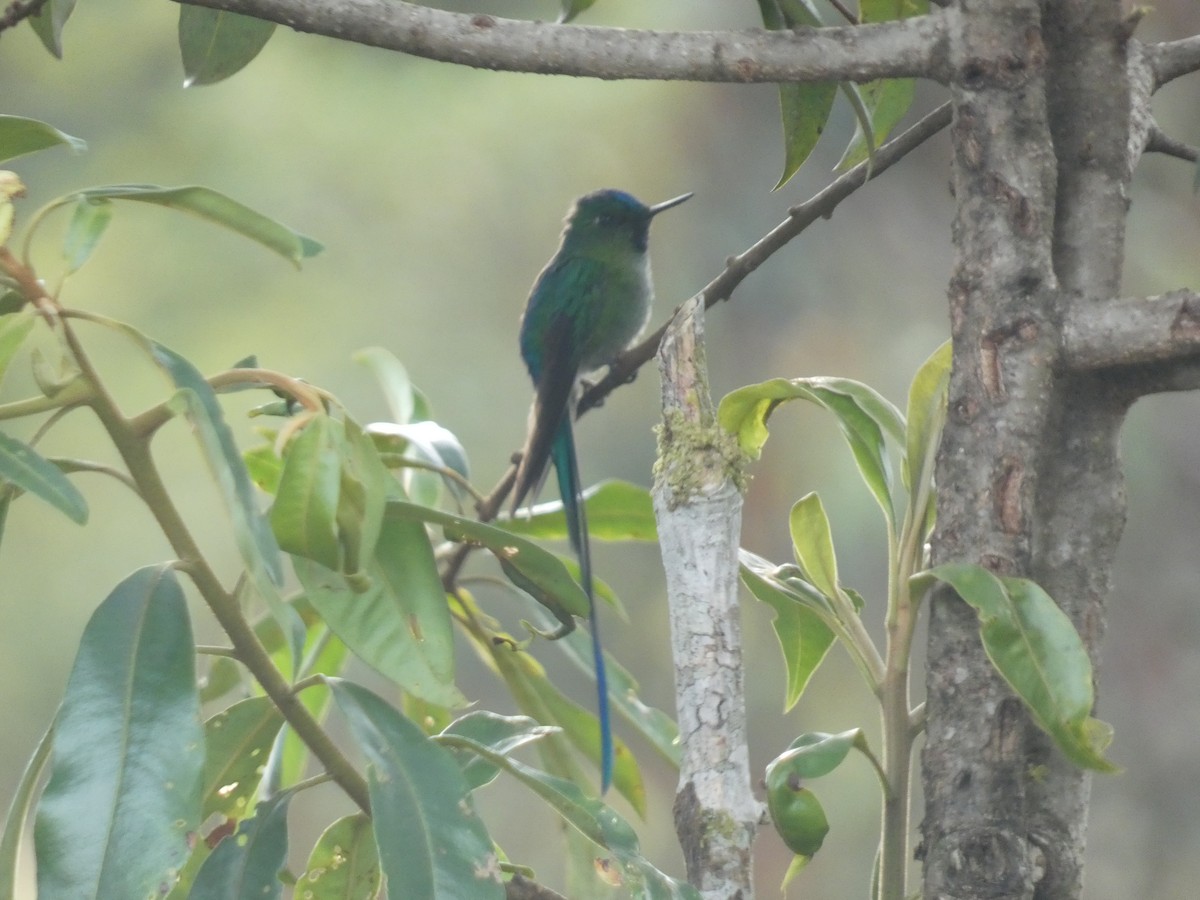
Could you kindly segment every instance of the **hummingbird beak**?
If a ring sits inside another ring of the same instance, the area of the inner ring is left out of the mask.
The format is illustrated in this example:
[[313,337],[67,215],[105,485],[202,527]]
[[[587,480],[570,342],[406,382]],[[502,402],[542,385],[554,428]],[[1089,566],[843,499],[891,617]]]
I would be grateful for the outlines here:
[[694,192],[688,192],[688,193],[655,205],[649,208],[649,212],[650,216],[654,216],[659,213],[681,204],[692,197]]

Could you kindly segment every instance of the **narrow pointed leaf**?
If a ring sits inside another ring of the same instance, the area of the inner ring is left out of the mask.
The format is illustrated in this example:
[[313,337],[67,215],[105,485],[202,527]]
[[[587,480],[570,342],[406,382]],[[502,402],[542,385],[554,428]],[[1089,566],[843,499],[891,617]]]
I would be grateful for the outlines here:
[[378,544],[386,502],[390,493],[394,493],[395,483],[381,461],[371,437],[352,420],[346,419],[341,429],[341,477],[336,517],[340,541],[344,551],[342,570],[350,575],[367,569],[374,555]]
[[936,451],[945,421],[952,352],[951,342],[945,341],[920,367],[910,386],[907,419],[908,425],[904,472],[909,487],[910,497],[915,498],[921,485],[926,484],[932,479]]
[[69,274],[78,271],[90,257],[112,218],[112,207],[110,202],[106,200],[92,201],[81,197],[76,203],[64,242],[64,254]]
[[51,777],[39,804],[35,832],[40,897],[76,899],[153,896],[188,856],[188,834],[198,828],[204,747],[195,682],[193,641],[184,597],[172,568],[152,567],[137,570],[111,592],[86,626],[55,726]]
[[309,900],[375,900],[382,882],[375,836],[370,818],[361,813],[338,819],[325,830],[310,854],[305,872],[298,881],[295,896]]
[[[569,574],[561,561],[555,556],[532,542],[496,527],[427,507],[402,501],[393,501],[388,503],[387,518],[404,519],[441,525],[448,540],[473,543],[483,546],[500,560],[517,571],[541,592],[540,596],[557,603],[567,614],[582,617],[588,616],[589,602],[581,587]],[[551,610],[560,620],[559,611]]]
[[32,806],[35,791],[50,757],[53,737],[53,725],[45,733],[27,764],[12,798],[5,823],[3,836],[0,840],[0,897],[16,898],[17,869],[20,859],[24,827]]
[[[880,146],[910,108],[915,95],[915,81],[911,79],[887,79],[862,84],[858,88],[870,113],[873,135],[871,146]],[[929,0],[859,0],[859,18],[862,23],[884,22],[929,13]],[[837,166],[840,171],[848,169],[867,158],[869,148],[864,129],[860,123],[855,135]]]
[[189,213],[238,233],[268,248],[290,260],[298,266],[302,259],[314,256],[323,249],[321,244],[214,190],[200,186],[185,186],[170,188],[153,185],[114,185],[88,189],[80,192],[80,196],[93,201],[106,199],[134,201],[153,204]]
[[255,579],[256,586],[268,601],[277,596],[276,586],[282,583],[282,569],[278,545],[265,517],[258,508],[253,486],[215,393],[201,374],[189,361],[163,345],[151,341],[151,352],[154,360],[168,375],[179,390],[180,403],[192,424],[202,451],[218,485],[233,522],[235,540],[248,570]]
[[0,381],[1,383],[9,365],[34,327],[37,315],[32,309],[24,309],[20,311],[0,316]]
[[868,158],[871,153],[885,141],[910,108],[915,97],[915,79],[886,79],[858,86],[858,92],[871,123],[872,136],[869,142],[861,120],[857,124],[856,132],[836,166],[835,171],[846,171]]
[[[836,96],[837,85],[833,83],[809,83],[805,84],[781,84],[779,88],[781,117],[784,138],[785,160],[782,174],[774,190],[778,190],[791,179],[811,153],[824,130]],[[765,28],[776,30],[801,26],[818,27],[822,24],[814,9],[803,0],[783,4],[776,0],[760,0],[759,5]]]
[[862,730],[857,728],[836,734],[809,732],[801,735],[792,742],[786,752],[776,759],[776,762],[787,762],[800,778],[809,779],[820,777],[831,772],[841,764],[852,749],[864,741]]
[[0,162],[59,145],[65,145],[77,152],[86,150],[86,142],[63,132],[44,122],[19,116],[0,115]]
[[286,816],[288,805],[294,795],[290,792],[282,792],[258,804],[253,817],[245,820],[239,825],[236,834],[227,836],[215,847],[198,872],[188,900],[276,900],[282,896],[283,884],[279,877],[286,863],[288,841]]
[[1108,773],[1119,769],[1103,756],[1112,734],[1105,724],[1090,717],[1094,701],[1092,666],[1085,647],[1070,619],[1038,585],[1025,579],[997,577],[982,566],[967,564],[947,564],[930,570],[931,575],[949,584],[979,614],[984,647],[995,668],[1024,703],[1036,723],[1049,734],[1066,757],[1081,767]]
[[799,599],[795,593],[769,576],[768,571],[774,568],[768,563],[742,550],[740,571],[742,580],[757,599],[771,607],[776,613],[773,626],[783,654],[787,673],[784,711],[792,709],[802,694],[813,674],[826,656],[835,639],[835,635],[820,616]]
[[[640,687],[629,671],[605,651],[605,663],[609,687],[610,701],[623,720],[633,726],[660,754],[671,765],[678,767],[680,755],[677,725],[671,717],[661,710],[647,705],[640,699]],[[595,672],[590,636],[579,629],[554,644],[579,668],[594,680]]]
[[561,9],[560,16],[558,21],[560,24],[569,22],[578,15],[592,6],[597,0],[560,0],[561,4]]
[[273,33],[276,23],[234,13],[184,5],[180,10],[178,36],[185,76],[184,87],[190,87],[216,83],[238,72],[257,56]]
[[838,574],[835,553],[828,519],[820,499],[816,493],[809,493],[793,506],[789,519],[789,525],[797,560],[814,585],[827,596],[832,597],[838,593]]
[[63,58],[62,37],[62,29],[73,11],[77,0],[48,0],[36,16],[29,18],[30,25],[48,51],[58,59]]
[[[539,678],[530,673],[529,684],[551,716],[554,724],[559,725],[572,744],[599,766],[602,752],[599,720],[594,713],[566,697],[546,676],[543,669]],[[618,737],[614,735],[612,785],[630,804],[638,814],[644,817],[646,812],[646,790],[640,769],[629,747]]]
[[0,431],[0,478],[14,486],[40,498],[61,511],[78,524],[84,524],[88,517],[88,508],[84,497],[59,468],[36,452],[32,447]]
[[269,516],[272,529],[282,551],[314,560],[331,569],[339,569],[341,552],[336,521],[337,515],[342,467],[333,432],[334,426],[325,414],[315,416],[288,445],[274,503]]
[[551,806],[566,821],[594,843],[611,852],[623,869],[625,888],[636,898],[678,898],[682,900],[699,900],[699,895],[692,886],[673,880],[658,870],[643,856],[635,830],[619,815],[602,801],[585,795],[577,785],[494,752],[480,745],[475,745],[470,749],[518,779]]
[[425,900],[497,900],[504,896],[498,860],[485,828],[477,813],[467,784],[454,758],[393,707],[363,687],[338,679],[328,680],[339,708],[350,723],[351,732],[368,762],[367,775],[379,858],[387,880],[390,897],[419,897]]
[[519,748],[556,732],[556,728],[540,724],[528,716],[509,717],[477,709],[453,721],[435,738],[452,752],[461,767],[470,789],[475,790],[491,782],[499,773],[499,768],[475,754],[457,748],[452,741],[457,738],[464,738],[487,747],[495,753],[507,755]]
[[380,384],[394,424],[406,424],[414,420],[415,404],[414,389],[406,368],[391,352],[381,347],[368,347],[354,354],[353,359],[370,370]]

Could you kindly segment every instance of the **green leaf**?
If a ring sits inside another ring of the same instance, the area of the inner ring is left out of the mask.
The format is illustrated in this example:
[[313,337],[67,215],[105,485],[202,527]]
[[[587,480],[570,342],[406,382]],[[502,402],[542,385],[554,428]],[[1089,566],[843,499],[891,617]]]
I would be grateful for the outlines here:
[[391,352],[381,347],[374,346],[363,349],[353,354],[354,361],[368,368],[379,383],[390,411],[393,424],[406,424],[413,421],[416,403],[414,389],[406,368]]
[[30,25],[48,51],[58,59],[63,58],[61,35],[63,27],[73,11],[77,0],[49,0],[37,14],[29,19]]
[[872,139],[868,141],[862,123],[858,122],[855,134],[835,167],[836,171],[846,171],[868,158],[873,148],[878,147],[886,140],[894,128],[910,109],[915,96],[915,79],[885,79],[857,86],[858,92],[871,123]]
[[94,250],[112,217],[112,206],[108,200],[91,200],[81,197],[76,203],[64,242],[64,256],[67,262],[67,273],[76,272],[83,266]]
[[[829,118],[837,90],[836,83],[809,83],[805,84],[780,84],[779,89],[781,117],[784,137],[785,159],[783,172],[774,190],[778,189],[788,182],[810,155],[820,137]],[[822,24],[814,9],[805,1],[781,4],[776,0],[760,0],[759,5],[765,27],[774,31],[801,26],[818,27]]]
[[462,737],[488,748],[493,752],[507,756],[517,749],[556,732],[557,728],[541,725],[528,716],[509,717],[481,710],[475,710],[451,722],[435,739],[447,739],[441,741],[457,759],[471,791],[490,783],[500,773],[498,767],[475,754],[459,748],[449,739]]
[[59,145],[66,145],[76,152],[80,152],[86,149],[86,142],[78,138],[69,135],[41,121],[18,116],[0,115],[0,162]]
[[[596,764],[600,764],[602,750],[600,727],[596,714],[568,698],[546,676],[545,671],[535,672],[532,667],[527,667],[527,682],[555,724],[559,725],[572,744]],[[615,734],[612,741],[614,758],[612,784],[640,816],[646,815],[646,789],[639,767],[629,747]]]
[[819,496],[814,492],[802,497],[792,508],[789,519],[789,526],[797,561],[815,587],[830,598],[836,596],[839,590],[836,558],[828,519]]
[[561,24],[569,22],[578,15],[592,6],[597,0],[560,0],[562,9],[558,21]]
[[203,767],[203,740],[195,682],[193,640],[184,596],[171,567],[146,567],[135,572],[113,590],[87,624],[55,725],[51,776],[39,805],[35,830],[39,894],[43,898],[138,898],[156,895],[171,869],[180,867],[188,855],[188,834],[198,828]]
[[293,610],[284,603],[277,589],[283,580],[279,547],[266,518],[259,509],[253,485],[215,393],[199,371],[186,359],[163,345],[140,336],[135,332],[130,335],[145,344],[154,362],[166,372],[178,390],[171,402],[172,410],[186,414],[191,423],[202,453],[219,488],[232,522],[234,539],[255,591],[263,599],[286,633],[293,636],[293,652],[297,655],[304,630]]
[[[668,763],[677,768],[679,764],[680,752],[677,725],[671,717],[660,710],[645,704],[640,698],[640,687],[629,671],[605,651],[605,664],[609,687],[610,701],[614,709],[648,741]],[[590,635],[578,630],[555,642],[555,646],[594,681],[595,671]]]
[[327,415],[319,414],[313,417],[298,435],[289,442],[285,453],[283,470],[269,518],[273,531],[281,549],[289,553],[311,559],[337,571],[341,560],[341,552],[336,523],[342,467],[333,432],[334,427]]
[[[595,485],[584,492],[589,534],[594,539],[617,541],[657,541],[657,533],[652,502],[648,489],[626,481],[608,480]],[[497,525],[508,532],[545,540],[565,540],[569,537],[561,500],[535,505],[528,515],[520,514],[498,521]]]
[[[427,420],[408,424],[371,423],[366,428],[380,451],[401,455],[405,458],[457,474],[464,479],[469,478],[469,466],[465,450],[454,434],[436,422]],[[440,482],[443,478],[447,484],[459,497],[463,495],[462,485],[451,476],[414,467],[407,467],[403,473],[402,482],[409,497],[429,506],[435,505],[440,495]]]
[[260,696],[243,700],[211,717],[205,724],[205,739],[206,755],[202,795],[203,799],[202,818],[206,819],[215,812],[228,819],[244,819],[251,810],[250,803],[256,792],[263,773],[263,766],[275,738],[284,722],[282,716],[268,697]]
[[861,728],[857,728],[836,734],[810,732],[802,734],[791,743],[787,751],[776,758],[775,763],[787,763],[800,778],[809,779],[820,777],[833,771],[844,761],[850,750],[857,746],[865,746],[865,739]]
[[28,763],[17,786],[9,808],[0,845],[0,897],[9,898],[16,897],[17,870],[21,855],[21,848],[24,826],[32,806],[33,797],[51,753],[53,737],[53,724],[43,736]]
[[[0,286],[0,315],[7,315],[19,312],[23,310],[26,304],[23,296],[20,292]],[[0,212],[0,218],[4,214]],[[2,226],[0,226],[0,231],[2,231]]]
[[807,84],[779,84],[780,108],[784,140],[785,159],[782,173],[773,190],[778,190],[791,179],[811,154],[823,132],[833,106],[837,90],[837,84],[819,82]]
[[742,451],[752,458],[758,458],[769,435],[767,422],[774,411],[785,402],[801,399],[814,403],[833,413],[854,457],[862,478],[892,526],[895,522],[895,500],[891,491],[892,477],[885,441],[889,440],[902,447],[905,439],[905,421],[892,404],[867,385],[845,378],[813,377],[790,380],[776,379],[735,390],[722,399],[717,413],[721,426],[738,438]]
[[[812,608],[814,601],[805,602],[802,596],[775,578],[776,566],[742,549],[739,554],[741,578],[754,596],[772,608],[776,614],[773,626],[784,657],[787,674],[784,711],[791,710],[799,699],[816,669],[826,656],[835,639],[834,633],[819,614]],[[812,587],[812,594],[819,593]]]
[[[336,676],[342,672],[349,654],[344,642],[332,635],[327,627],[322,625],[310,628],[310,640],[306,650],[305,661],[300,670],[303,675],[319,674]],[[309,747],[288,727],[283,732],[282,745],[272,749],[279,755],[276,760],[279,782],[284,785],[293,785],[303,777],[310,755]],[[302,703],[316,721],[323,721],[332,702],[332,696],[328,690],[318,687],[306,688],[299,696]]]
[[[910,491],[910,499],[915,500],[922,486],[928,486],[932,481],[937,451],[946,417],[948,386],[952,361],[952,345],[946,340],[919,368],[910,386],[908,402],[906,447],[903,474]],[[913,510],[912,514],[915,519],[920,516],[921,511]]]
[[407,691],[430,702],[447,707],[460,707],[467,703],[454,685],[453,634],[449,610],[427,535],[418,522],[389,518],[384,519],[374,559],[367,571],[371,582],[364,588],[353,586],[340,574],[300,558],[293,559],[294,568],[312,604],[334,632],[358,657]]
[[431,508],[403,501],[389,501],[386,516],[393,519],[406,519],[441,525],[448,540],[471,543],[485,547],[499,560],[511,578],[514,571],[526,581],[520,587],[539,591],[533,596],[541,602],[562,622],[570,616],[587,617],[590,607],[587,596],[557,557],[533,543],[499,528]]
[[368,761],[367,775],[376,840],[390,896],[421,898],[425,900],[484,900],[504,897],[498,861],[489,836],[474,807],[469,787],[453,757],[400,713],[367,689],[340,679],[328,679],[337,703],[350,724],[351,732]]
[[37,319],[37,313],[30,309],[23,310],[0,316],[0,382],[2,382],[8,367],[25,340],[31,332]]
[[338,819],[324,831],[309,857],[305,872],[298,881],[295,896],[307,900],[373,900],[377,897],[382,881],[375,836],[370,817],[359,813]]
[[216,83],[235,74],[255,58],[273,34],[275,23],[234,13],[184,5],[180,10],[178,36],[185,76],[184,86],[189,87]]
[[282,883],[280,875],[286,863],[287,847],[287,808],[293,796],[293,792],[282,792],[258,804],[254,817],[243,821],[235,834],[223,838],[202,865],[194,881],[188,900],[271,900],[282,897]]
[[[860,122],[852,140],[836,168],[840,171],[845,171],[868,157],[869,146],[879,147],[911,107],[915,93],[915,81],[911,79],[886,79],[859,85],[858,89],[870,114],[872,137],[870,145]],[[859,18],[862,23],[874,23],[894,20],[929,13],[929,0],[859,0]]]
[[1090,717],[1094,699],[1091,663],[1084,645],[1070,619],[1038,585],[1025,579],[997,577],[982,566],[970,564],[946,564],[930,570],[931,575],[950,585],[979,615],[984,648],[993,665],[1025,705],[1036,723],[1053,738],[1062,753],[1079,767],[1114,773],[1119,768],[1103,756],[1112,734],[1107,725]]
[[277,492],[283,469],[283,460],[276,454],[272,444],[265,444],[248,450],[243,453],[243,459],[250,477],[253,482],[259,489],[268,494],[273,495]]
[[59,468],[36,452],[32,447],[0,431],[0,478],[10,483],[15,487],[37,496],[61,511],[78,524],[86,523],[88,516],[88,508],[84,497]]
[[253,486],[215,393],[201,374],[189,361],[163,345],[150,341],[150,351],[153,359],[168,375],[179,390],[180,403],[192,424],[204,456],[221,490],[222,496],[233,520],[235,541],[260,593],[269,601],[277,595],[274,587],[282,583],[282,571],[278,545],[266,520],[258,508]]
[[471,750],[515,777],[550,805],[566,821],[594,843],[610,851],[623,869],[625,886],[635,898],[679,898],[683,900],[699,900],[699,894],[691,886],[674,880],[659,871],[642,855],[636,832],[624,819],[599,799],[586,796],[574,783],[523,764],[477,744],[470,744]]
[[342,569],[348,574],[357,573],[366,568],[377,548],[387,497],[395,491],[395,483],[382,462],[371,438],[353,420],[347,419],[343,424],[340,435],[341,477],[336,518],[344,554]]
[[144,202],[190,213],[215,224],[220,225],[259,243],[290,260],[298,266],[302,259],[314,256],[323,249],[321,244],[273,220],[214,190],[200,186],[186,186],[169,188],[153,185],[115,185],[88,189],[78,195],[93,202],[106,199]]

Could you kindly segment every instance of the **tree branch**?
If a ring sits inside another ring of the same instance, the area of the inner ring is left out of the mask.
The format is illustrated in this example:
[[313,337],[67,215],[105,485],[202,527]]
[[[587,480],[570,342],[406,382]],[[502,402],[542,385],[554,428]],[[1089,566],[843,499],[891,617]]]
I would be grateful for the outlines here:
[[203,7],[234,12],[282,24],[299,31],[483,69],[615,79],[677,80],[748,83],[851,80],[860,82],[887,77],[921,77],[944,81],[948,78],[945,15],[941,10],[925,16],[878,24],[785,31],[656,32],[512,20],[481,14],[459,14],[394,0],[176,0]]
[[1074,371],[1093,371],[1103,369],[1122,369],[1154,363],[1195,363],[1200,355],[1200,294],[1186,289],[1152,297],[1118,298],[1074,304],[1068,311],[1063,326],[1063,361]]
[[7,7],[0,17],[0,32],[15,26],[25,19],[39,15],[48,0],[27,0],[23,2],[19,0],[14,0]]
[[1200,34],[1184,39],[1152,45],[1146,49],[1155,75],[1155,91],[1175,79],[1192,73],[1200,69]]

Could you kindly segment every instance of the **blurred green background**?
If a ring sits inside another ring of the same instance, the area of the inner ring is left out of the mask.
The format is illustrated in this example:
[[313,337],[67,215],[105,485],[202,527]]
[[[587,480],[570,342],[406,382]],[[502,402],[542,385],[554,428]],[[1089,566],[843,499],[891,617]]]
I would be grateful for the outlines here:
[[[570,199],[600,186],[622,187],[651,203],[693,189],[696,198],[655,223],[652,247],[658,293],[656,323],[827,180],[854,124],[842,106],[813,158],[787,188],[770,193],[783,163],[774,87],[620,82],[480,72],[279,30],[258,59],[226,83],[184,91],[175,38],[177,5],[112,0],[83,3],[65,30],[65,61],[54,61],[26,27],[4,34],[0,47],[3,112],[40,118],[90,142],[84,155],[55,150],[15,162],[30,191],[18,215],[75,188],[123,182],[196,183],[216,188],[321,240],[327,248],[300,271],[213,226],[156,208],[121,207],[95,258],[64,290],[64,302],[130,321],[212,373],[253,352],[263,365],[303,377],[336,393],[362,421],[387,418],[382,397],[352,352],[378,343],[396,354],[470,453],[476,485],[490,488],[521,441],[531,391],[516,350],[516,321],[532,279],[552,252]],[[1131,513],[1110,608],[1098,713],[1117,727],[1112,755],[1127,771],[1094,781],[1086,898],[1187,897],[1200,879],[1199,755],[1200,684],[1200,397],[1172,396],[1138,403],[1124,433]],[[945,288],[951,264],[948,153],[944,135],[864,190],[770,261],[708,318],[713,392],[776,376],[839,375],[865,380],[899,403],[914,369],[947,334]],[[115,482],[80,476],[93,519],[82,529],[31,500],[15,505],[0,547],[1,800],[5,803],[60,696],[81,630],[94,607],[124,574],[170,555],[144,510]],[[786,510],[802,494],[819,489],[830,510],[845,580],[864,593],[876,633],[883,585],[882,527],[831,422],[798,407],[780,414],[747,496],[743,545],[777,561],[788,557]],[[796,710],[782,717],[783,671],[767,612],[748,599],[744,614],[753,763],[758,771],[800,731],[875,727],[875,714],[845,657],[834,650]],[[1137,173],[1130,219],[1126,293],[1151,294],[1196,283],[1200,217],[1189,165],[1148,158]],[[662,573],[653,547],[614,544],[596,549],[598,574],[614,585],[631,613],[630,624],[608,615],[606,643],[637,674],[648,702],[672,710]],[[860,761],[817,783],[834,830],[792,894],[817,899],[865,896],[877,819],[874,779]],[[658,397],[656,374],[650,368],[579,427],[585,479],[617,477],[649,484]],[[500,783],[483,793],[484,812],[511,858],[534,865],[547,884],[561,885],[561,859],[550,814],[521,789]],[[184,427],[174,425],[155,447],[205,547],[231,573],[237,565],[218,498]],[[755,3],[702,0],[683,5],[602,0],[584,22],[662,29],[755,27]],[[650,814],[640,827],[647,853],[669,872],[683,874],[669,815],[675,776],[643,745],[634,743],[651,783]],[[98,359],[129,411],[163,398],[165,382],[116,339],[88,329]],[[292,804],[293,852],[302,860],[318,832],[347,803],[330,787]],[[1160,121],[1178,138],[1200,141],[1194,78],[1166,88],[1155,102]],[[1200,32],[1200,9],[1191,0],[1162,0],[1142,24],[1141,38],[1162,39]],[[45,450],[112,459],[97,429],[79,415],[57,430]],[[514,711],[502,691],[464,651],[461,683],[485,708]],[[768,829],[759,838],[759,891],[769,897],[787,865],[787,853]],[[474,8],[500,15],[553,18],[552,0],[476,3]],[[44,277],[56,272],[62,218],[44,229],[33,253]],[[537,652],[582,703],[590,689],[549,647]],[[227,405],[240,436],[254,440],[241,395]],[[510,628],[518,628],[516,606],[482,595]],[[14,370],[3,397],[25,396],[30,378]],[[921,110],[944,98],[928,84],[918,91]],[[220,639],[198,605],[197,628],[206,640]]]

